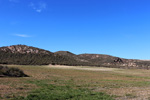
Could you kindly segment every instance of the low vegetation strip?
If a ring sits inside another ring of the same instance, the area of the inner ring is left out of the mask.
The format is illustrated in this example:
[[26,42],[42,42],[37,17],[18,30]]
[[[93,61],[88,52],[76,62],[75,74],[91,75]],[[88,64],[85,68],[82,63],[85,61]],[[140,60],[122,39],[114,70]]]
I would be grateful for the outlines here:
[[70,85],[60,86],[52,84],[46,84],[42,82],[44,81],[38,81],[34,82],[34,81],[30,83],[35,83],[37,85],[41,87],[41,88],[38,89],[34,91],[26,97],[17,97],[12,100],[114,100],[112,96],[106,94],[101,92],[94,92],[88,89],[80,88],[76,88],[76,89],[74,88]]

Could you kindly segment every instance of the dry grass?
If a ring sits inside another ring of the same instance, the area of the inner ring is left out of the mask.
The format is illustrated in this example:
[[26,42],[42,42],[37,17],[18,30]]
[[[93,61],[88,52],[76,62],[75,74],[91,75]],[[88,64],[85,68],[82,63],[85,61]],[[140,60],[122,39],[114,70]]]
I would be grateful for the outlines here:
[[136,69],[127,69],[107,68],[88,67],[60,66],[21,66],[11,65],[8,67],[17,67],[23,70],[25,74],[29,75],[31,77],[21,78],[10,78],[6,77],[0,78],[0,92],[1,98],[2,96],[4,100],[10,98],[14,96],[22,95],[26,95],[32,90],[36,88],[38,88],[39,87],[31,83],[28,82],[31,81],[39,81],[41,80],[51,84],[65,85],[66,83],[71,84],[72,84],[74,88],[79,88],[79,87],[92,89],[90,90],[94,91],[99,92],[105,92],[108,94],[117,96],[116,99],[120,100],[149,100],[150,94],[150,70]]

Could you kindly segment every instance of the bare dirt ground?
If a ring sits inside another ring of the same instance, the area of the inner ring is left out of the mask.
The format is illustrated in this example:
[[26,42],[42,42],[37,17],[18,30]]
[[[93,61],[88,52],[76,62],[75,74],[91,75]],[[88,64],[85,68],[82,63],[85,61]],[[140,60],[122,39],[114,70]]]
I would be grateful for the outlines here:
[[[103,71],[108,72],[106,71],[111,72],[123,74],[125,74],[137,75],[141,74],[142,76],[143,72],[142,74],[143,70],[142,69],[138,70],[138,69],[135,71],[133,72],[132,70],[134,69],[126,69],[112,68],[100,67],[96,67],[82,66],[71,66],[57,65],[50,65],[46,67],[57,69],[71,69],[78,70],[93,71]],[[145,69],[144,72],[146,71]]]
[[70,69],[81,70],[94,71],[114,71],[119,69],[113,68],[99,67],[95,67],[81,66],[70,66],[56,65],[49,65],[48,67],[52,68],[63,69]]

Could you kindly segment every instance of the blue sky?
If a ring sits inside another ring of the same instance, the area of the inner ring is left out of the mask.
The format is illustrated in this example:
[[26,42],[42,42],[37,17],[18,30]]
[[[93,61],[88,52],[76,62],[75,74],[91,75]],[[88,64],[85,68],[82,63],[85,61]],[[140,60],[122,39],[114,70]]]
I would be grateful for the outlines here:
[[23,44],[37,47],[52,51],[53,52],[61,50],[65,50],[70,51],[76,54],[87,53],[109,54],[110,55],[126,58],[141,59],[150,59],[150,1],[148,0],[0,0],[0,46],[6,46],[19,44]]

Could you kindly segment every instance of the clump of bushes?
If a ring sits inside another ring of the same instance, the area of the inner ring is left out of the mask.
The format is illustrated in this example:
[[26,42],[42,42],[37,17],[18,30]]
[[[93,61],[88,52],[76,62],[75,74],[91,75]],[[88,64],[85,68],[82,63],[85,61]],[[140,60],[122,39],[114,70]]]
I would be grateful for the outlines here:
[[4,76],[15,77],[28,77],[28,75],[27,75],[21,70],[17,68],[10,68],[6,66],[0,66],[0,76]]

